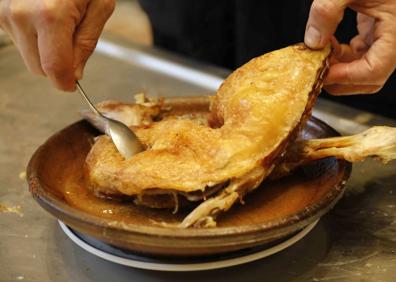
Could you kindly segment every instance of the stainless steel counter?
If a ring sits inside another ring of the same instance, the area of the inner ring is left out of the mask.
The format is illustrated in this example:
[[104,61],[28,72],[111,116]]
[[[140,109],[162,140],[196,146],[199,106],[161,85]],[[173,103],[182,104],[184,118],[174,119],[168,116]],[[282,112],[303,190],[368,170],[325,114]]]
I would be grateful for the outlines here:
[[[338,205],[322,219],[310,234],[289,249],[265,259],[244,265],[220,270],[189,273],[168,273],[134,269],[107,262],[88,253],[72,243],[60,229],[56,220],[39,207],[31,197],[22,173],[35,149],[51,135],[79,118],[77,111],[85,105],[79,96],[55,91],[45,79],[34,77],[27,73],[16,51],[12,46],[0,48],[0,277],[1,281],[220,281],[396,281],[396,163],[392,162],[386,166],[371,160],[356,164],[345,195]],[[199,95],[213,92],[227,73],[223,70],[205,66],[154,50],[148,50],[114,39],[107,39],[99,44],[97,52],[89,62],[83,83],[87,91],[96,102],[106,99],[131,100],[134,94],[143,90],[154,96]],[[329,102],[321,99],[317,105],[315,114],[343,133],[357,132],[372,124],[396,125],[396,122]]]

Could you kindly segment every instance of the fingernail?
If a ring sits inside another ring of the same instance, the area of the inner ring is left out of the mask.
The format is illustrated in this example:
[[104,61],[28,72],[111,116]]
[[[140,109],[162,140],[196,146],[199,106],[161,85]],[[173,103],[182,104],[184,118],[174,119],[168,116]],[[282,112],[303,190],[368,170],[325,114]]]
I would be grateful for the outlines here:
[[305,44],[312,48],[318,48],[321,40],[321,35],[318,29],[312,26],[309,26],[305,34],[305,39],[304,37]]

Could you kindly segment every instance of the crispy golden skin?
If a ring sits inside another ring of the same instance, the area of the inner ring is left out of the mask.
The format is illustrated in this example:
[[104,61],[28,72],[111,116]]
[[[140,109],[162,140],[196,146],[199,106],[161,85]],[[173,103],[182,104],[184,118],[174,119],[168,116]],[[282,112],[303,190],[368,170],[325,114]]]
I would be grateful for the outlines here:
[[144,189],[156,188],[180,190],[186,192],[204,189],[208,186],[241,176],[261,164],[263,160],[273,152],[299,123],[307,105],[309,96],[318,78],[318,71],[323,68],[323,63],[329,52],[329,48],[322,51],[313,51],[296,45],[273,52],[254,59],[237,70],[224,82],[217,93],[212,111],[217,121],[225,124],[217,129],[199,125],[189,120],[167,120],[154,123],[147,128],[135,128],[135,131],[148,149],[125,161],[118,153],[108,137],[100,137],[93,147],[87,159],[91,183],[97,187],[112,187],[127,195],[140,194]]
[[[310,50],[303,45],[295,45],[272,52],[252,60],[231,74],[220,87],[213,100],[209,121],[212,127],[187,119],[170,118],[144,126],[137,126],[133,129],[147,149],[127,160],[119,154],[109,138],[105,136],[99,137],[90,152],[86,160],[90,184],[95,190],[107,193],[120,193],[128,195],[139,195],[150,189],[167,189],[184,192],[202,191],[207,187],[231,181],[221,197],[222,207],[211,204],[216,210],[227,210],[238,197],[238,188],[249,186],[252,190],[272,171],[275,161],[284,151],[289,142],[293,140],[302,124],[309,116],[316,96],[320,90],[321,80],[330,51],[330,47],[317,51]],[[193,214],[188,221],[182,227],[191,226],[198,219]],[[200,217],[206,217],[212,213],[203,209],[197,211]]]

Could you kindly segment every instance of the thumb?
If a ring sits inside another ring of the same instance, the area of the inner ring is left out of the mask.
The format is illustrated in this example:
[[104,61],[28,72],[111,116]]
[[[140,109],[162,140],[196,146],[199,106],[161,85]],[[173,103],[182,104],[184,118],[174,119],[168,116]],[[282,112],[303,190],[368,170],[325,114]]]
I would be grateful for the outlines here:
[[308,20],[306,27],[305,36],[304,40],[306,45],[311,48],[316,49],[325,47],[330,40],[332,36],[335,32],[339,23],[340,23],[343,17],[344,11],[350,1],[348,0],[314,0],[311,6],[310,12]]
[[86,13],[83,19],[79,25],[76,31],[74,38],[74,61],[75,75],[77,80],[81,79],[83,75],[83,71],[86,63],[88,59],[94,51],[100,35],[106,22],[110,16],[114,9],[114,1],[98,1],[92,0],[87,8]]

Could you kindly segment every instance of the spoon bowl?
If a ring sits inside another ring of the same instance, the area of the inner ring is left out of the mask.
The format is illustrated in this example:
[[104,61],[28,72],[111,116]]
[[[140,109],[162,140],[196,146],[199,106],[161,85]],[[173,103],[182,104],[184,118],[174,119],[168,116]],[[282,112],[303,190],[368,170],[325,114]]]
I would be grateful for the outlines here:
[[77,80],[76,85],[79,92],[88,104],[92,112],[98,117],[102,120],[105,126],[105,133],[110,136],[113,142],[117,149],[123,157],[127,159],[140,152],[143,150],[143,146],[137,137],[131,129],[127,126],[121,122],[107,117],[97,110],[96,108],[85,93],[81,86]]

